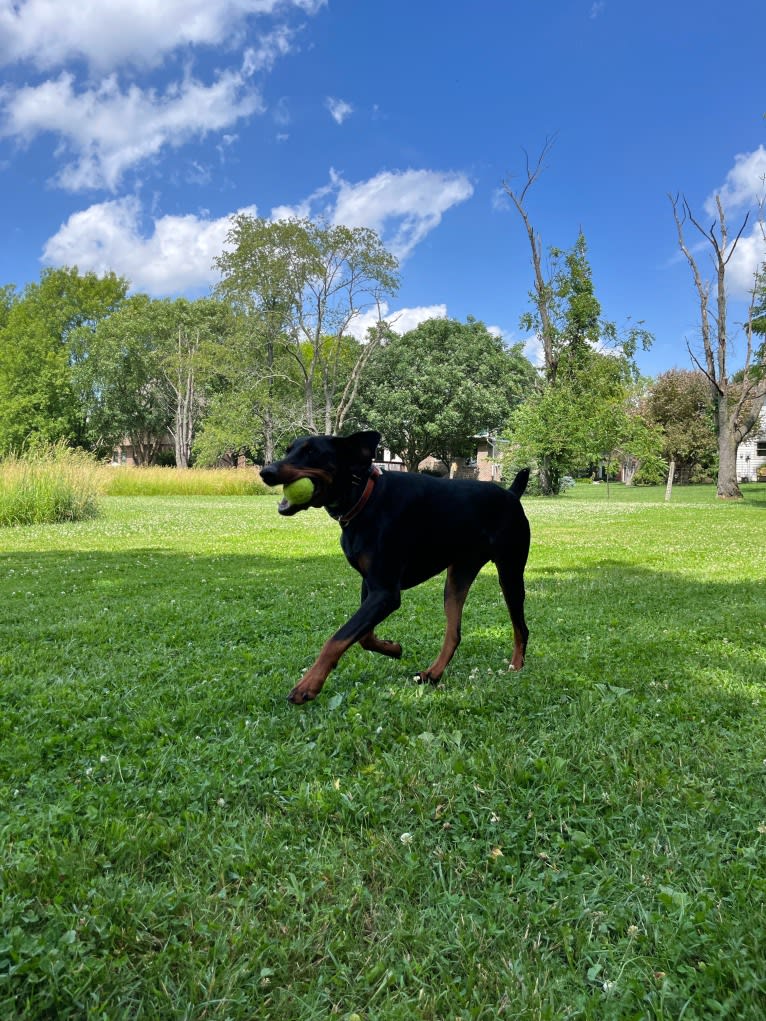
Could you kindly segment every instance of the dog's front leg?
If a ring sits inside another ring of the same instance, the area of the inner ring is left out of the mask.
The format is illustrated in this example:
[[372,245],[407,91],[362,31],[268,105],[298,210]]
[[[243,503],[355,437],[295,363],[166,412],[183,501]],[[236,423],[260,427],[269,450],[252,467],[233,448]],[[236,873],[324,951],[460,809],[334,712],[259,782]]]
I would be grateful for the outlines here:
[[288,700],[296,704],[302,704],[316,698],[321,690],[328,675],[334,669],[342,655],[352,644],[371,633],[378,624],[397,609],[400,604],[400,589],[375,589],[368,586],[367,595],[359,609],[342,628],[331,637],[323,646],[316,660],[288,696]]

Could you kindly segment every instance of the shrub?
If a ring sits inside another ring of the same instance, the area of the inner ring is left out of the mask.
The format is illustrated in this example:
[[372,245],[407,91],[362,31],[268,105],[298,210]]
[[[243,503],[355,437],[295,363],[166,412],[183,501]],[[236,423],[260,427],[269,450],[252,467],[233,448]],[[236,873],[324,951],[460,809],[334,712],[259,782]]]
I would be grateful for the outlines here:
[[21,455],[10,455],[0,462],[0,526],[52,523],[81,520],[95,516],[98,511],[98,467],[94,458],[86,452],[69,448],[62,443],[43,446],[32,446]]
[[647,459],[646,462],[642,462],[634,475],[633,484],[636,486],[657,486],[662,485],[666,482],[668,469],[666,463],[658,459]]

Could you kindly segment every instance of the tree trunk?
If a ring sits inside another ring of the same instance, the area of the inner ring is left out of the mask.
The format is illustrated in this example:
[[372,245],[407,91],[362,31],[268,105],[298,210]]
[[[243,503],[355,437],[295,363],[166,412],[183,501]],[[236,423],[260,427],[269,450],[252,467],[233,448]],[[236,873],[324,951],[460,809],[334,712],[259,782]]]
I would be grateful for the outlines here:
[[640,460],[636,458],[628,458],[623,465],[623,482],[626,487],[633,486],[635,476],[640,466]]
[[539,469],[541,491],[543,495],[556,495],[560,492],[561,472],[560,466],[553,455],[546,455],[542,458]]
[[172,378],[168,372],[166,376],[171,387],[174,404],[174,426],[172,430],[174,442],[176,468],[188,469],[193,439],[196,400],[194,358],[199,346],[199,332],[193,339],[185,334],[183,327],[179,326]]
[[274,403],[274,362],[275,356],[273,339],[269,334],[267,338],[266,351],[266,362],[268,383],[266,407],[263,419],[264,464],[271,464],[275,459],[273,401]]
[[665,492],[664,500],[668,503],[671,499],[672,491],[676,465],[675,459],[671,459],[668,468],[668,475]]
[[528,192],[544,169],[544,162],[550,152],[554,142],[554,138],[547,138],[535,166],[531,167],[527,158],[526,173],[526,183],[518,195],[504,182],[504,189],[513,202],[523,221],[530,245],[534,275],[534,288],[532,296],[540,318],[540,337],[543,347],[545,376],[550,383],[555,382],[558,364],[558,358],[554,348],[554,343],[556,332],[551,316],[552,295],[550,286],[543,273],[541,240],[530,220],[524,204]]
[[717,415],[719,464],[717,486],[717,497],[724,499],[742,499],[742,494],[739,488],[736,473],[736,457],[738,445],[737,441],[735,417],[730,409],[728,400],[722,396],[718,402]]

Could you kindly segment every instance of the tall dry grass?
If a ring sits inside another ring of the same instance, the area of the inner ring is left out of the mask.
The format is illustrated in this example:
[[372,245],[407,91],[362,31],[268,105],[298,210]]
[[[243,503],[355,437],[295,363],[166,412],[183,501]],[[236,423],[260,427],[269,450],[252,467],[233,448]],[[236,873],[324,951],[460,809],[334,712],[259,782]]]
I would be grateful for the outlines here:
[[102,466],[101,471],[101,486],[103,494],[112,496],[231,496],[263,495],[268,492],[255,468],[219,469],[194,468],[181,470],[171,467],[127,467]]
[[9,455],[0,462],[0,527],[73,521],[94,517],[98,512],[99,479],[100,469],[92,455],[80,450],[73,450],[60,443],[47,446],[32,447],[20,455]]

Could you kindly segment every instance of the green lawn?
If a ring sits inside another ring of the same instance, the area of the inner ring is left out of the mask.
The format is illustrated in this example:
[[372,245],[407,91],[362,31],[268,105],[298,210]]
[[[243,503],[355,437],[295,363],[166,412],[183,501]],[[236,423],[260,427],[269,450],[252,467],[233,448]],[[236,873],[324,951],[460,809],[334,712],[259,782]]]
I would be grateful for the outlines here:
[[678,490],[666,506],[661,491],[581,486],[557,501],[526,500],[534,541],[527,577],[530,648],[524,673],[507,674],[512,635],[493,569],[483,571],[466,604],[462,645],[440,688],[419,688],[408,678],[430,662],[442,639],[441,581],[405,594],[401,610],[379,630],[406,648],[399,663],[352,649],[312,705],[295,709],[284,698],[320,645],[358,603],[359,582],[338,551],[337,527],[320,511],[279,519],[274,497],[107,497],[101,518],[77,524],[0,530],[0,1017],[27,1021],[83,1019],[363,1019],[367,1021],[483,1019],[753,1019],[766,1017],[766,487],[748,487],[743,505],[716,503],[711,488]]

